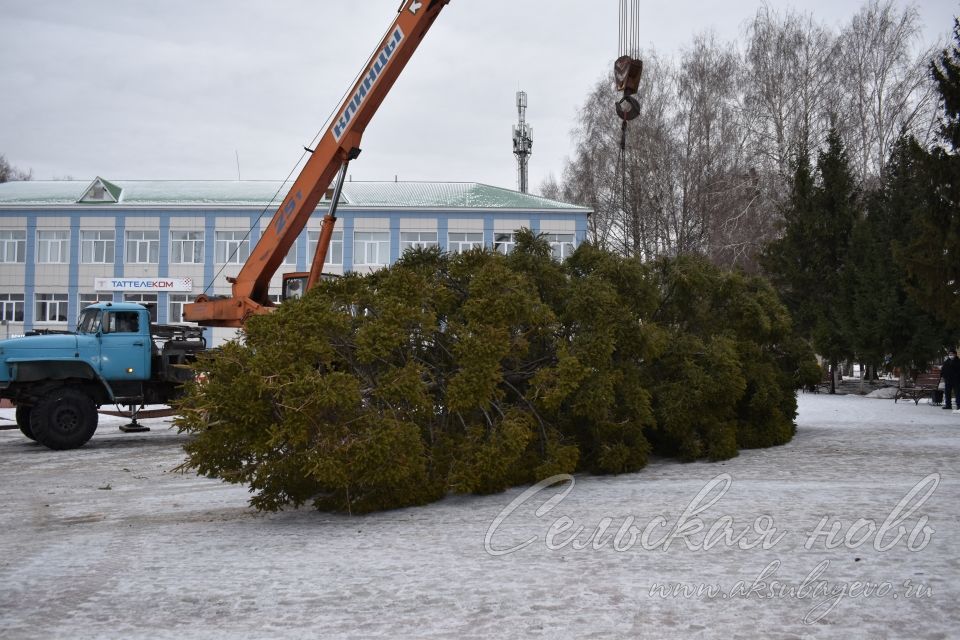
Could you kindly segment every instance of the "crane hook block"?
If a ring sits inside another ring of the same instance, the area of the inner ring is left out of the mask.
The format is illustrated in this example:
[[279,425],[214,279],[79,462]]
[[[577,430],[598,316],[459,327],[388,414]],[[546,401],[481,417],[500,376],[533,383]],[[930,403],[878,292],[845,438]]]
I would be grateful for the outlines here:
[[631,121],[640,115],[640,105],[637,99],[631,95],[626,95],[616,103],[616,113],[623,121]]
[[643,65],[642,60],[633,58],[627,54],[617,59],[614,64],[614,76],[617,90],[624,92],[625,97],[637,93],[642,73]]

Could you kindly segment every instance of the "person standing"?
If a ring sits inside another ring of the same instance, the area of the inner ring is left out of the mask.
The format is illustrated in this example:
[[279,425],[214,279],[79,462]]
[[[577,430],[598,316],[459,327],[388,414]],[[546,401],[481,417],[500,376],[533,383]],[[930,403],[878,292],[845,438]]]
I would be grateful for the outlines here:
[[952,408],[951,403],[951,397],[957,398],[957,407],[960,411],[960,360],[958,360],[956,349],[950,349],[947,359],[942,363],[940,375],[944,383],[944,402],[943,409],[948,410]]

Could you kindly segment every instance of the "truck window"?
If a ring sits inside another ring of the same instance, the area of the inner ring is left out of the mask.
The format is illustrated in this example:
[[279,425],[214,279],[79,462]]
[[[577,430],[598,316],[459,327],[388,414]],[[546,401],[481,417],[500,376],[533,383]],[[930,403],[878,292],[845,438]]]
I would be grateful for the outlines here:
[[106,314],[106,324],[104,328],[106,333],[139,333],[139,314],[136,312],[120,312],[114,312]]
[[80,319],[78,323],[78,332],[90,334],[96,333],[100,329],[101,317],[101,311],[97,309],[87,309],[81,312]]

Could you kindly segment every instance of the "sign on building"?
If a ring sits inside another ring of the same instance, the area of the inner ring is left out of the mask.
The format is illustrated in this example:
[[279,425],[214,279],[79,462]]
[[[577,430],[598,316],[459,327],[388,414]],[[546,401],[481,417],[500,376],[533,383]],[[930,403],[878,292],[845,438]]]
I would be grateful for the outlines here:
[[125,292],[129,291],[148,292],[191,292],[193,287],[191,278],[179,278],[95,278],[95,291],[120,291]]

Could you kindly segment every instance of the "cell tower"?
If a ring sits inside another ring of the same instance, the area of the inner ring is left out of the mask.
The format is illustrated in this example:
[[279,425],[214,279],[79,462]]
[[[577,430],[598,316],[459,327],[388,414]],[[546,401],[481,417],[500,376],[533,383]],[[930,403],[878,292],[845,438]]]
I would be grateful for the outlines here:
[[519,120],[518,124],[513,127],[513,149],[518,161],[518,188],[521,193],[528,193],[528,160],[532,152],[532,129],[526,122],[525,118],[527,103],[527,94],[523,91],[518,91],[516,95],[516,102],[518,110]]

